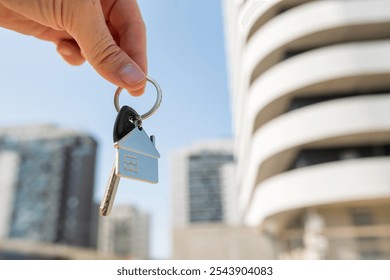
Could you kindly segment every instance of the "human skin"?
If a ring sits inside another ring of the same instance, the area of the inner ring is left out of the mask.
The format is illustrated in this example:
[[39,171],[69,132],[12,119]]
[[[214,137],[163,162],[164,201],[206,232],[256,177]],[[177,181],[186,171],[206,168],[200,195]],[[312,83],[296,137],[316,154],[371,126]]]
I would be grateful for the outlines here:
[[40,39],[53,42],[57,46],[57,50],[64,60],[73,65],[81,65],[86,59],[102,77],[114,84],[126,89],[134,96],[139,96],[144,92],[146,81],[147,66],[146,45],[146,32],[145,25],[136,0],[0,0],[0,26],[27,35],[31,35]]

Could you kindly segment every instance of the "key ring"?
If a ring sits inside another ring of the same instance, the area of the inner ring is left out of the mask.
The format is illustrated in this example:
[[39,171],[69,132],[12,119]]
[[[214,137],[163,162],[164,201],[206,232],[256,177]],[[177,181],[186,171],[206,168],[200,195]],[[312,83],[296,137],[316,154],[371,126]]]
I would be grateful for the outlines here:
[[[155,103],[151,109],[147,112],[140,116],[141,120],[143,120],[149,117],[155,113],[159,107],[161,103],[162,99],[162,91],[159,85],[155,80],[150,77],[147,76],[146,79],[155,86],[157,93],[157,98]],[[119,87],[118,87],[115,93],[114,98],[114,104],[115,108],[117,111],[118,113],[120,110],[119,101],[119,97],[121,92],[123,88]]]

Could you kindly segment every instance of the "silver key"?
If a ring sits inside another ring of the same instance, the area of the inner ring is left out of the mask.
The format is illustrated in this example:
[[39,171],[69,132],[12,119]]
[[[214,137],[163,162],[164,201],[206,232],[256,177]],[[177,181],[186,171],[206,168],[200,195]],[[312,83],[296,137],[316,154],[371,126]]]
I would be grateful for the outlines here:
[[[116,158],[110,176],[103,199],[100,206],[100,215],[107,216],[110,214],[112,208],[119,183],[121,177],[130,178],[146,182],[154,183],[158,183],[158,160],[160,156],[155,146],[155,136],[148,137],[142,126],[142,121],[154,114],[159,107],[162,99],[162,94],[161,89],[157,82],[147,76],[147,80],[153,84],[157,91],[157,98],[155,103],[151,109],[141,116],[130,107],[128,106],[119,107],[119,98],[122,88],[118,87],[114,96],[114,104],[118,114],[114,127],[114,146],[116,149]],[[129,125],[129,121],[134,125]]]
[[100,209],[100,215],[104,216],[108,216],[110,214],[114,201],[118,186],[120,179],[120,177],[116,175],[116,160],[111,171],[109,179],[104,196],[101,202]]

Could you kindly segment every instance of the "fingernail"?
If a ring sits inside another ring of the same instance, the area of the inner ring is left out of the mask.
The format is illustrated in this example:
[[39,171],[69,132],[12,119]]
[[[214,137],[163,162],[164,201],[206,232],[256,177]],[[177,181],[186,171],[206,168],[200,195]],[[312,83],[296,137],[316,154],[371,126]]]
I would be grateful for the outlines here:
[[64,46],[60,48],[59,47],[58,51],[61,55],[68,56],[72,56],[73,54],[73,50],[71,48],[65,47]]
[[145,79],[145,74],[140,71],[138,67],[134,65],[128,64],[122,69],[119,75],[120,75],[120,77],[123,81],[124,82],[130,86],[133,86],[139,83]]

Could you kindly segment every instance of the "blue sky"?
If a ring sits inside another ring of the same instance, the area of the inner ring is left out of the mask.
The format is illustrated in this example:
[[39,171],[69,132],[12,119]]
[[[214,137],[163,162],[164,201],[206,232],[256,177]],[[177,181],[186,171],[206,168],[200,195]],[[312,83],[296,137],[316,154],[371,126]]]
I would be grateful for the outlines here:
[[[176,149],[192,144],[198,140],[231,137],[231,118],[225,59],[223,21],[223,14],[220,0],[138,0],[147,26],[149,74],[159,82],[163,90],[163,102],[158,112],[150,118],[144,121],[143,125],[147,133],[156,135],[157,144],[161,157],[159,162],[160,184],[154,185],[122,179],[117,193],[116,204],[132,204],[152,215],[151,255],[155,258],[164,258],[169,257],[171,250],[170,217],[171,213],[170,192],[170,154]],[[112,143],[112,130],[116,114],[113,104],[113,95],[116,87],[102,78],[87,64],[77,67],[68,66],[56,52],[54,45],[0,28],[0,126],[23,124],[53,123],[59,126],[86,131],[97,139],[99,145],[96,175],[95,200],[100,202],[114,159],[115,152]],[[140,114],[148,110],[155,100],[155,89],[150,85],[145,95],[137,98],[122,94],[119,103],[133,106]]]

